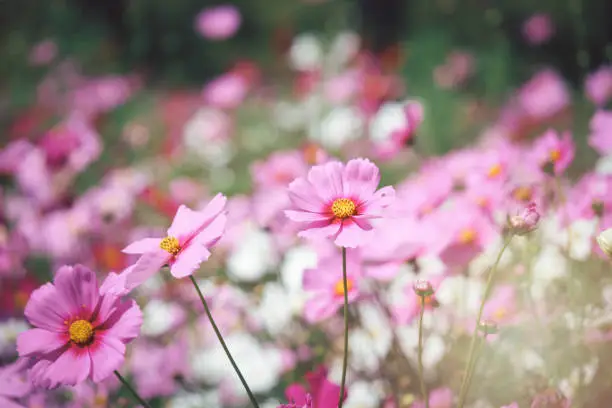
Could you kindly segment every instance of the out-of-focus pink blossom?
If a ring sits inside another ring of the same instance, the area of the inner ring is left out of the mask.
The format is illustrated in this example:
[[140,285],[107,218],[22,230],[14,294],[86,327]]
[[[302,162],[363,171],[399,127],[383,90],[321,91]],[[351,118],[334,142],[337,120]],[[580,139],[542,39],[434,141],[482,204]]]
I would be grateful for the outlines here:
[[257,161],[251,167],[251,175],[256,187],[266,189],[280,187],[286,189],[287,185],[295,179],[307,175],[308,167],[301,153],[296,151],[280,151],[272,154],[264,161]]
[[612,66],[602,66],[596,71],[588,75],[585,81],[585,91],[586,95],[595,105],[600,107],[606,104],[606,103],[612,96]]
[[486,303],[483,312],[483,319],[492,321],[500,325],[511,321],[515,319],[517,310],[516,291],[515,287],[511,285],[500,285],[493,293]]
[[20,359],[15,362],[4,366],[0,368],[0,405],[4,408],[25,408],[24,406],[13,400],[15,399],[19,399],[29,394],[32,388],[32,384],[27,380],[26,371],[28,364],[27,359]]
[[412,144],[417,131],[423,120],[423,107],[419,102],[413,101],[408,101],[405,105],[387,103],[383,105],[372,119],[370,127],[370,134],[375,144],[376,151],[379,156],[384,159],[389,159],[394,157],[401,151]]
[[545,170],[550,166],[555,175],[562,174],[573,161],[575,152],[575,146],[570,132],[564,132],[561,138],[555,130],[551,129],[547,131],[534,142],[532,155],[534,160]]
[[38,43],[30,50],[29,59],[29,63],[34,66],[41,66],[46,65],[52,62],[55,58],[57,56],[58,50],[57,44],[52,40],[48,39]]
[[524,38],[532,45],[539,45],[545,43],[552,37],[555,32],[555,27],[550,16],[545,13],[536,13],[524,22],[522,30]]
[[546,69],[541,71],[534,76],[525,84],[521,88],[518,92],[518,101],[520,106],[527,116],[535,120],[543,120],[548,119],[559,113],[569,106],[570,102],[570,96],[566,85],[558,73],[550,69]]
[[[433,390],[432,390],[429,396],[429,406],[433,408],[452,408],[453,404],[453,391],[449,388],[438,388]],[[419,401],[412,404],[412,408],[425,408],[425,401]]]
[[[335,314],[344,304],[344,290],[342,270],[342,258],[339,252],[334,252],[332,255],[321,260],[316,268],[304,270],[303,285],[304,290],[311,293],[309,298],[304,306],[304,316],[307,321],[312,322],[320,321],[328,318]],[[359,254],[356,250],[349,250],[347,253],[347,294],[349,303],[354,302],[359,296],[359,286],[361,285],[362,273],[361,260]]]
[[459,51],[453,51],[448,55],[444,64],[439,66],[434,69],[434,80],[439,87],[445,89],[451,89],[462,85],[473,73],[475,64],[473,55],[471,53]]
[[241,22],[241,16],[239,11],[234,5],[223,5],[207,8],[201,11],[196,17],[195,25],[196,31],[206,38],[214,40],[223,40],[231,37],[236,33],[240,26]]
[[206,84],[203,90],[202,95],[205,102],[213,107],[221,109],[235,109],[243,102],[247,95],[250,86],[248,80],[242,75],[233,72],[229,72],[219,77]]
[[588,139],[588,144],[601,155],[607,155],[612,154],[612,111],[599,110],[592,116],[590,123],[590,128],[591,132]]
[[99,114],[105,113],[126,102],[132,94],[138,83],[138,79],[129,77],[117,76],[107,76],[95,78],[86,79],[73,90],[70,93],[68,99],[68,107],[69,111],[78,112],[88,118],[94,117]]

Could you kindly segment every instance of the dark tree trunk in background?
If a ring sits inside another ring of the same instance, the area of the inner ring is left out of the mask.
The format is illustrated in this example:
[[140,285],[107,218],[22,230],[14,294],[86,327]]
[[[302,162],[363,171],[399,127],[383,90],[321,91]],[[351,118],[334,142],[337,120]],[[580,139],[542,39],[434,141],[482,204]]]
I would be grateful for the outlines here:
[[364,40],[365,47],[372,52],[379,53],[383,52],[398,43],[402,38],[405,31],[405,20],[406,12],[410,2],[409,0],[355,0],[358,2],[361,14],[361,25],[360,29]]

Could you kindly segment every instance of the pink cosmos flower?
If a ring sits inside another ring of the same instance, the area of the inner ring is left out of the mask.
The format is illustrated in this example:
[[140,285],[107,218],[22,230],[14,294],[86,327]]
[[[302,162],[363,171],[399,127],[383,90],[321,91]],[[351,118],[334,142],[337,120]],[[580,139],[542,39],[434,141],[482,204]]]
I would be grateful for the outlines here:
[[207,8],[200,12],[196,17],[195,28],[201,35],[209,39],[218,40],[226,39],[232,37],[238,29],[241,23],[241,16],[239,10],[235,7],[231,5],[223,5],[214,7]]
[[239,73],[229,72],[217,78],[206,84],[202,92],[202,96],[207,104],[220,109],[235,109],[243,102],[247,95],[249,88],[249,80]]
[[[310,408],[337,408],[340,394],[340,386],[331,382],[327,378],[327,368],[320,366],[313,372],[309,372],[305,374],[305,378],[308,384],[308,389],[302,385],[297,383],[289,385],[285,391],[286,399],[292,403],[288,407],[293,408],[294,405],[299,408],[305,407]],[[349,394],[345,391],[344,400]]]
[[453,173],[437,162],[433,162],[428,165],[425,165],[417,175],[409,178],[399,184],[397,190],[396,199],[394,203],[391,207],[391,211],[394,215],[421,218],[430,213],[443,203],[451,193],[453,189]]
[[33,292],[26,306],[25,315],[34,328],[20,334],[17,340],[18,353],[22,357],[30,357],[32,365],[30,376],[33,384],[49,389],[64,385],[75,385],[90,377],[95,383],[104,380],[122,365],[125,352],[125,345],[138,336],[143,319],[140,310],[134,301],[122,302],[119,297],[107,294],[100,295],[95,273],[84,266],[62,266],[57,272],[53,283],[48,283]]
[[493,293],[483,309],[483,320],[490,320],[500,325],[511,321],[516,318],[517,309],[516,290],[514,286],[510,285],[500,285]]
[[[335,251],[321,260],[316,268],[304,270],[303,287],[306,292],[312,293],[304,305],[304,317],[309,322],[317,322],[328,318],[335,314],[344,304],[344,290],[342,268],[342,258],[339,252]],[[347,275],[348,303],[354,302],[360,296],[359,287],[362,275],[361,260],[358,252],[350,249],[347,253]]]
[[109,276],[108,281],[101,289],[103,293],[125,294],[142,283],[158,271],[165,265],[169,265],[171,274],[176,278],[182,278],[190,275],[211,255],[209,250],[221,237],[225,228],[226,220],[224,209],[227,201],[225,196],[217,194],[202,211],[194,211],[183,205],[179,207],[165,238],[145,238],[137,241],[124,248],[124,253],[141,255],[137,262],[118,275],[113,274]]
[[596,105],[600,107],[604,105],[612,96],[612,66],[602,66],[596,71],[588,75],[585,81],[585,92],[587,97]]
[[544,13],[536,13],[526,20],[522,27],[523,35],[528,42],[533,45],[539,45],[545,43],[551,38],[555,31],[554,25],[549,15]]
[[295,151],[279,151],[272,154],[264,161],[257,161],[251,167],[251,175],[254,182],[257,187],[266,189],[278,187],[286,188],[286,185],[298,177],[306,175],[308,167],[301,152]]
[[34,66],[41,66],[49,64],[57,56],[58,50],[57,44],[52,40],[48,39],[38,43],[30,50],[29,59],[29,63]]
[[514,402],[508,405],[503,406],[500,408],[520,408],[519,404],[516,402]]
[[[432,390],[429,396],[429,408],[452,408],[453,404],[453,391],[449,388],[438,388],[433,390]],[[419,401],[412,404],[412,408],[424,408],[426,404],[422,401]]]
[[509,218],[509,225],[513,233],[519,235],[524,235],[531,232],[537,228],[540,217],[540,215],[537,209],[537,205],[533,202],[527,205],[520,214],[514,215]]
[[612,176],[593,173],[587,173],[573,186],[568,195],[566,211],[571,220],[586,219],[592,219],[598,216],[603,216],[607,218],[612,212]]
[[477,206],[464,199],[457,198],[449,208],[441,209],[432,214],[433,222],[437,225],[439,238],[432,246],[432,252],[437,253],[446,264],[457,268],[468,263],[494,240],[497,234],[496,229],[489,217]]
[[599,110],[592,116],[590,123],[590,128],[591,132],[588,139],[588,144],[601,155],[605,155],[612,154],[612,111]]
[[561,76],[556,72],[550,69],[545,69],[536,74],[525,84],[521,88],[518,92],[518,101],[524,113],[533,120],[543,120],[548,119],[559,113],[567,107],[570,103],[570,97],[569,92]]
[[301,229],[299,236],[312,239],[331,237],[338,246],[354,248],[366,243],[373,228],[370,220],[383,217],[383,210],[393,203],[395,196],[395,190],[389,186],[376,190],[380,180],[379,169],[367,159],[352,159],[345,165],[339,162],[331,162],[313,167],[309,172],[307,178],[298,178],[289,185],[289,195],[293,209],[284,211],[288,218],[300,224]]
[[391,105],[383,105],[372,121],[371,131],[372,137],[376,138],[375,143],[377,154],[383,159],[390,159],[396,156],[400,152],[411,145],[418,129],[421,125],[423,121],[423,107],[418,101],[408,101],[403,107],[394,107]]
[[555,130],[550,129],[535,141],[533,147],[533,159],[544,169],[548,166],[552,165],[552,169],[556,175],[563,173],[573,160],[575,152],[575,146],[570,132],[564,132],[561,139]]
[[15,362],[4,366],[0,368],[0,405],[4,408],[24,408],[24,406],[13,401],[13,399],[24,397],[30,393],[32,387],[30,382],[27,381],[25,373],[28,363],[27,359],[20,359]]

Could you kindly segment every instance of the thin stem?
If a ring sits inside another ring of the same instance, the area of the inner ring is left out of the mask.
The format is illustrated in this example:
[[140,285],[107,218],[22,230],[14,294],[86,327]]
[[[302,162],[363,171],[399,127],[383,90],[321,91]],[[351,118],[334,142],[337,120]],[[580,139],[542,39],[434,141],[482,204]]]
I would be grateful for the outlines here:
[[429,401],[428,394],[424,378],[422,357],[423,351],[423,319],[425,307],[425,296],[421,295],[420,298],[420,307],[421,305],[419,320],[419,324],[418,328],[419,332],[418,347],[418,371],[422,396],[423,396],[425,403],[425,408],[429,408]]
[[342,261],[343,281],[344,303],[344,308],[343,312],[344,316],[344,350],[342,372],[340,388],[340,392],[338,404],[338,408],[342,408],[344,400],[344,394],[348,361],[348,299],[347,269],[346,264],[347,263],[346,256],[346,248],[342,246]]
[[114,373],[116,376],[121,382],[131,393],[138,402],[146,408],[151,408],[151,406],[142,398],[139,395],[132,387],[128,382],[129,381],[125,380],[117,370],[115,370]]
[[472,379],[481,353],[480,352],[486,342],[487,336],[487,332],[486,334],[485,332],[483,341],[482,341],[480,346],[477,346],[477,350],[469,371],[469,376],[466,387],[466,396],[468,396],[471,382]]
[[215,333],[229,360],[240,380],[248,395],[251,402],[255,408],[260,408],[254,396],[242,374],[239,369],[230,352],[213,318],[209,308],[205,299],[198,285],[193,276],[189,277],[193,284],[199,296],[206,313]]
[[493,265],[489,274],[484,293],[482,298],[473,333],[464,375],[461,388],[458,408],[462,408],[464,407],[467,390],[471,376],[470,370],[475,353],[475,350],[478,337],[478,330],[485,304],[491,290],[494,279],[493,279],[499,263],[503,254],[509,245],[513,237],[511,234],[502,247]]

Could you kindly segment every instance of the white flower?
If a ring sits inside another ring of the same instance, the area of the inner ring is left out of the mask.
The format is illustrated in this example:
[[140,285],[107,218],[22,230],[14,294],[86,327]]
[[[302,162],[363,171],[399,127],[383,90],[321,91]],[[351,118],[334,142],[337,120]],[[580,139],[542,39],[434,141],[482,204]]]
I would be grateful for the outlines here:
[[313,127],[309,131],[309,137],[318,141],[324,146],[328,148],[335,149],[339,148],[347,142],[360,138],[363,131],[363,119],[357,109],[352,107],[335,107],[322,120],[320,123],[315,122]]
[[599,246],[600,246],[601,250],[609,256],[612,257],[612,228],[609,228],[600,233],[597,237],[597,241]]
[[[280,350],[269,347],[263,347],[254,337],[247,333],[235,333],[225,337],[226,343],[252,391],[256,393],[262,393],[270,391],[279,381],[283,368],[283,356]],[[228,361],[225,353],[219,343],[214,346],[206,349],[192,358],[192,370],[197,379],[216,384],[223,380],[229,381],[236,394],[243,390],[242,385]]]
[[168,407],[171,408],[198,408],[202,407],[213,408],[221,408],[222,406],[219,394],[217,391],[213,391],[193,393],[182,391],[170,399]]
[[[423,367],[427,370],[429,370],[436,366],[441,360],[446,352],[446,346],[443,339],[440,335],[427,332],[425,334],[423,346]],[[406,356],[415,362],[418,360],[418,327],[416,323],[412,325],[398,328],[397,333],[401,349]]]
[[534,260],[531,267],[532,279],[531,293],[535,300],[542,298],[549,283],[567,274],[567,260],[560,251],[559,247],[552,245],[545,245]]
[[189,151],[194,153],[200,158],[215,166],[221,166],[228,163],[234,153],[228,138],[231,134],[232,126],[231,120],[227,114],[220,110],[208,108],[202,108],[195,113],[186,123],[183,129],[183,139],[186,146]]
[[174,326],[184,315],[184,311],[179,305],[162,301],[163,300],[153,299],[147,303],[143,310],[143,322],[141,330],[142,334],[150,336],[157,336],[166,332]]
[[227,264],[228,275],[237,281],[254,282],[260,279],[271,269],[277,264],[277,255],[270,235],[253,224],[249,223],[243,230],[243,237],[233,250],[229,256]]
[[370,123],[370,138],[375,142],[383,142],[389,139],[393,132],[407,127],[408,123],[405,112],[403,103],[393,102],[387,102],[381,106],[374,116]]
[[476,314],[480,305],[482,294],[484,291],[484,285],[482,281],[462,276],[452,276],[443,280],[436,292],[436,299],[443,308],[453,310],[457,316],[470,317]]
[[15,343],[18,335],[23,332],[30,328],[24,320],[12,318],[7,320],[0,323],[0,354],[9,353],[14,353],[16,349],[15,347]]
[[321,43],[314,34],[304,33],[295,37],[289,51],[289,63],[292,68],[299,71],[309,71],[314,70],[321,66],[323,58],[323,51]]
[[277,283],[269,283],[264,286],[262,294],[261,303],[254,313],[256,317],[260,319],[268,332],[273,335],[276,335],[283,331],[291,322],[293,314],[292,308],[286,306],[291,303],[290,296],[285,288],[281,285]]
[[375,408],[379,407],[380,402],[384,397],[384,392],[380,383],[370,383],[363,381],[356,381],[350,385],[350,391],[346,400],[343,406],[347,408]]
[[307,246],[296,246],[288,250],[285,254],[280,270],[280,275],[281,281],[287,290],[290,298],[290,303],[287,305],[292,309],[294,313],[300,313],[303,307],[304,302],[306,298],[302,283],[303,275],[305,269],[317,267],[318,256],[315,250]]
[[388,319],[380,308],[368,303],[359,304],[359,314],[361,327],[353,330],[349,338],[350,344],[349,350],[352,356],[351,359],[355,368],[359,370],[366,370],[372,373],[376,371],[382,361],[388,353],[392,342],[392,330],[388,323]]

